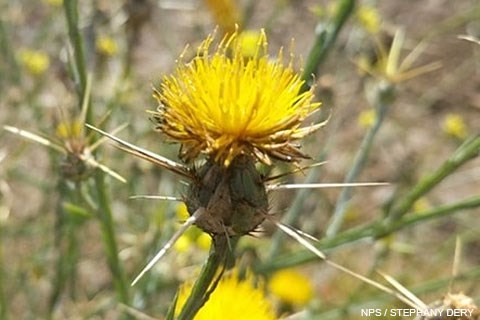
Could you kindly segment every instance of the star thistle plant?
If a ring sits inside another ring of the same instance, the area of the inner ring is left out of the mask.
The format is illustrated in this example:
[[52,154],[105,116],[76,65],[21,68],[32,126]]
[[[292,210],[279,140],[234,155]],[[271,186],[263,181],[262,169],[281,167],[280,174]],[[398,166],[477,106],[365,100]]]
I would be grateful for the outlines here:
[[[195,224],[210,235],[242,236],[254,231],[267,215],[269,206],[265,181],[255,167],[256,161],[272,166],[272,159],[293,162],[308,157],[301,152],[295,142],[323,126],[324,122],[302,127],[303,121],[320,107],[320,103],[313,102],[313,89],[301,92],[303,82],[293,68],[293,55],[285,64],[282,49],[274,59],[269,59],[267,38],[263,30],[256,46],[255,55],[247,58],[241,54],[242,48],[237,33],[224,37],[217,46],[213,46],[214,36],[208,36],[199,47],[193,60],[186,63],[181,55],[173,74],[164,76],[159,90],[154,89],[154,96],[159,102],[158,110],[150,112],[157,129],[172,142],[181,143],[179,156],[187,165],[177,163],[130,144],[98,130],[121,144],[122,149],[153,162],[187,178],[191,181],[185,202]],[[204,164],[197,168],[187,166],[202,154],[206,158]]]
[[[313,102],[313,89],[302,91],[303,81],[293,68],[293,54],[285,63],[282,49],[275,58],[269,57],[267,38],[263,30],[255,48],[255,54],[246,58],[242,53],[242,45],[237,33],[225,37],[214,47],[214,35],[208,36],[198,48],[196,56],[189,62],[184,62],[182,54],[173,74],[164,76],[159,89],[154,89],[154,96],[159,103],[157,110],[150,112],[156,128],[171,142],[181,143],[179,157],[185,164],[175,162],[129,143],[93,127],[89,127],[116,141],[121,149],[172,171],[189,180],[188,187],[184,200],[190,216],[182,227],[148,264],[135,280],[133,284],[160,259],[190,225],[194,224],[213,237],[210,257],[180,315],[180,319],[190,319],[205,302],[215,286],[214,278],[222,276],[216,272],[221,264],[226,264],[228,251],[232,251],[237,238],[254,232],[268,216],[269,205],[267,190],[272,190],[265,183],[275,178],[264,178],[256,168],[257,163],[272,165],[272,160],[295,162],[308,157],[300,151],[296,142],[324,126],[324,122],[301,126],[305,119],[319,108],[320,103]],[[201,165],[193,167],[194,160]]]

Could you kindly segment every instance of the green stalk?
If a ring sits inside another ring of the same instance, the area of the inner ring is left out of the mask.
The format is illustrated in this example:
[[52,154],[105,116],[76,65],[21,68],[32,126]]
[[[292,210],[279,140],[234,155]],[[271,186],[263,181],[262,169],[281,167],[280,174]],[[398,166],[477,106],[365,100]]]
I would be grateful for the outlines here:
[[424,178],[414,186],[412,190],[398,200],[394,202],[391,210],[387,214],[387,223],[390,223],[400,218],[409,211],[417,200],[436,186],[445,178],[451,174],[462,165],[468,161],[478,156],[480,152],[480,134],[465,141],[449,158],[439,169],[432,174]]
[[[64,6],[69,36],[73,49],[74,58],[75,64],[76,77],[75,81],[77,85],[77,92],[80,102],[79,106],[82,106],[83,102],[83,99],[89,99],[85,95],[86,86],[87,80],[87,76],[85,58],[83,46],[83,42],[82,37],[78,28],[78,4],[76,0],[64,0]],[[90,122],[91,118],[88,114],[87,117],[87,122]]]
[[[96,199],[98,203],[97,217],[99,218],[107,260],[117,294],[119,302],[129,305],[129,301],[126,278],[122,269],[118,255],[118,248],[116,240],[109,198],[107,194],[104,178],[104,174],[101,170],[97,169],[94,175],[94,191],[97,196]],[[78,87],[79,103],[81,109],[86,98],[90,102],[90,92],[86,92],[87,88],[87,73],[83,45],[83,41],[78,26],[78,4],[76,0],[65,0],[64,5],[69,35],[74,51],[74,59],[77,79],[76,79]],[[92,123],[92,108],[87,107],[86,123]]]
[[[376,105],[376,117],[373,125],[364,137],[355,157],[351,168],[348,172],[343,183],[351,183],[356,182],[358,177],[366,163],[372,147],[374,139],[376,136],[381,126],[390,107],[389,98],[393,89],[393,88],[388,85],[386,87],[377,89]],[[334,236],[340,229],[343,223],[347,207],[352,195],[353,187],[344,187],[341,191],[336,203],[335,209],[326,232],[326,236],[329,237]]]
[[119,302],[129,305],[128,288],[126,279],[118,254],[118,248],[116,240],[112,215],[109,198],[106,192],[106,188],[104,180],[104,174],[100,169],[96,169],[94,180],[95,182],[95,191],[97,196],[98,206],[97,215],[99,219],[102,232],[102,236],[107,257],[107,262],[111,271],[114,284],[117,294]]
[[0,319],[2,319],[7,320],[8,318],[8,302],[7,302],[4,290],[4,286],[5,274],[4,266],[3,243],[3,230],[4,226],[3,225],[4,221],[2,221],[4,217],[0,217]]
[[62,245],[66,233],[71,230],[66,231],[66,218],[67,214],[62,204],[68,197],[68,189],[66,181],[61,177],[57,187],[60,197],[57,204],[56,213],[55,229],[54,244],[58,254],[56,265],[55,277],[53,280],[53,288],[49,300],[49,318],[52,318],[55,307],[63,290],[64,290],[67,276],[66,268],[66,263],[68,252],[65,253],[62,249]]
[[213,291],[218,283],[219,282],[214,279],[221,276],[218,271],[222,265],[226,262],[227,255],[229,250],[229,239],[225,236],[216,236],[213,241],[209,256],[204,266],[191,291],[190,295],[187,299],[177,319],[180,320],[190,320],[194,318],[196,314],[209,298],[209,294]]
[[[322,239],[314,246],[320,250],[330,249],[342,245],[356,242],[367,239],[376,239],[384,237],[395,232],[412,226],[419,223],[428,221],[451,215],[459,211],[472,209],[480,207],[480,195],[450,204],[441,206],[412,215],[402,217],[398,220],[389,224],[385,224],[384,221],[378,221],[358,227],[350,229],[332,237]],[[259,273],[270,273],[276,270],[295,266],[319,259],[316,255],[305,249],[287,255],[281,256],[271,262],[256,266],[255,271]]]
[[339,0],[338,10],[332,22],[327,24],[319,23],[316,28],[316,36],[314,44],[308,56],[304,71],[302,77],[305,82],[304,86],[301,91],[309,90],[314,80],[314,76],[318,74],[320,65],[324,62],[329,51],[330,51],[334,44],[340,31],[354,10],[355,4],[355,0]]
[[0,66],[4,70],[0,70],[0,89],[1,93],[5,87],[4,84],[6,84],[10,81],[17,85],[20,83],[21,77],[20,69],[16,61],[12,45],[8,35],[7,24],[0,18],[0,52],[2,55],[4,62]]

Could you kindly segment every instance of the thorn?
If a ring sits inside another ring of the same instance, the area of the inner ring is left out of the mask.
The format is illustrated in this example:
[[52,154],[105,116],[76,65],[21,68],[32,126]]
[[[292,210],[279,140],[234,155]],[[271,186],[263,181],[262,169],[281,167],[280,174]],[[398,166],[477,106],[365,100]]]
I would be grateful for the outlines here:
[[131,286],[134,286],[143,276],[147,272],[162,258],[165,254],[176,242],[190,226],[196,222],[199,217],[205,213],[205,209],[200,207],[197,211],[184,222],[180,228],[168,241],[149,262],[142,270],[134,280],[132,281]]
[[134,200],[138,199],[157,200],[176,201],[183,201],[183,199],[181,198],[176,197],[172,196],[167,196],[149,195],[133,195],[135,196],[131,196],[128,198]]
[[322,183],[300,184],[276,184],[267,186],[267,190],[272,190],[293,189],[321,189],[326,188],[359,187],[384,186],[389,185],[389,183],[383,182],[367,182],[365,183]]

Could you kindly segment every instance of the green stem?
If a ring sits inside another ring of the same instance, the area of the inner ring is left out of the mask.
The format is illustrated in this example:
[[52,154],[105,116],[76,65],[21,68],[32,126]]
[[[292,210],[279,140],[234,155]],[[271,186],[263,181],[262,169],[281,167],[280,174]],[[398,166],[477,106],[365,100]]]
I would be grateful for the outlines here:
[[[322,239],[314,246],[321,250],[328,249],[342,245],[356,242],[366,239],[378,239],[400,230],[411,226],[420,223],[450,215],[462,210],[474,209],[480,206],[480,195],[447,205],[441,206],[413,215],[402,217],[398,220],[389,224],[385,224],[384,221],[376,221],[365,225],[350,229],[332,237]],[[319,259],[316,255],[307,250],[302,250],[291,254],[279,257],[274,261],[256,266],[255,271],[259,273],[270,273],[276,270],[295,266]]]
[[[94,178],[94,189],[97,196],[98,206],[97,215],[100,221],[100,225],[108,263],[112,276],[118,299],[122,303],[129,305],[128,287],[118,255],[118,247],[116,241],[110,204],[106,189],[104,178],[104,174],[101,170],[97,169]],[[87,73],[83,45],[83,40],[78,28],[78,4],[76,0],[65,0],[64,5],[70,40],[73,46],[78,89],[79,103],[80,109],[83,105],[83,99],[89,99],[87,88]],[[92,123],[92,108],[87,108],[86,123]]]
[[112,214],[104,180],[104,174],[98,168],[94,178],[95,182],[95,191],[97,195],[98,206],[97,215],[100,221],[100,225],[102,232],[102,236],[107,257],[107,262],[111,271],[114,284],[117,294],[119,302],[129,305],[128,286],[118,254],[118,248],[115,236]]
[[308,56],[302,78],[305,82],[302,92],[308,90],[311,86],[314,80],[314,76],[318,74],[320,65],[324,62],[328,53],[335,42],[340,31],[351,14],[355,6],[355,0],[340,0],[337,13],[334,18],[333,21],[327,24],[319,23],[316,28],[316,36],[314,44]]
[[227,237],[222,235],[214,238],[209,256],[202,270],[191,291],[190,295],[187,299],[177,319],[180,320],[191,320],[209,298],[209,293],[213,291],[218,283],[214,278],[221,276],[218,272],[220,268],[226,261],[229,248],[229,245]]
[[[83,106],[83,99],[90,99],[85,94],[87,79],[87,72],[83,44],[83,40],[78,27],[78,4],[76,0],[64,0],[64,6],[69,36],[73,49],[75,64],[77,92],[80,101],[79,106]],[[87,123],[91,123],[91,108],[88,107],[86,119]]]
[[9,37],[9,33],[7,29],[7,23],[0,19],[0,51],[3,57],[4,62],[0,66],[2,70],[6,72],[0,72],[0,93],[7,87],[3,85],[6,84],[10,81],[17,86],[20,83],[21,77],[20,69],[16,61],[12,45]]
[[406,195],[395,201],[387,215],[387,219],[386,223],[390,223],[400,218],[409,211],[417,200],[436,186],[445,178],[451,174],[462,165],[468,161],[478,156],[480,151],[480,135],[468,139],[454,152],[446,162],[444,162],[440,168],[432,174],[424,178],[411,189]]
[[52,318],[55,307],[65,286],[66,272],[66,258],[62,248],[66,225],[66,214],[62,204],[68,198],[67,185],[64,179],[60,178],[57,188],[60,197],[57,204],[56,214],[54,244],[58,255],[56,265],[55,277],[53,281],[53,288],[49,300],[49,318]]
[[4,226],[3,225],[4,221],[3,220],[4,218],[0,216],[0,319],[2,319],[7,320],[8,318],[7,313],[8,315],[8,305],[5,294],[4,289],[5,272],[4,267],[3,243],[3,230]]
[[[370,153],[374,140],[382,124],[390,105],[384,103],[380,103],[377,109],[376,118],[373,125],[364,137],[355,157],[351,168],[347,174],[344,183],[352,183],[356,181],[366,162]],[[327,237],[334,236],[342,226],[349,200],[351,199],[353,188],[351,187],[344,187],[341,192],[336,203],[335,209],[326,232]]]

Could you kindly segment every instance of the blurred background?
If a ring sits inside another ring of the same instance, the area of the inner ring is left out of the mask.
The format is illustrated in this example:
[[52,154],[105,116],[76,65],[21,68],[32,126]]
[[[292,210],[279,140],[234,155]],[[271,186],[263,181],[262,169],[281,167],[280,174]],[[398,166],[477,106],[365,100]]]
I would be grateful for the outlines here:
[[[193,228],[136,287],[129,287],[130,282],[185,218],[185,209],[177,202],[128,199],[136,194],[183,196],[184,187],[177,177],[161,168],[117,150],[106,143],[95,149],[95,160],[124,176],[127,184],[109,176],[90,178],[92,168],[79,168],[49,144],[90,146],[98,137],[82,131],[81,106],[90,105],[86,121],[110,131],[125,123],[129,125],[117,134],[125,140],[177,161],[178,145],[165,143],[164,137],[154,130],[147,111],[158,107],[152,96],[152,86],[174,70],[175,62],[188,44],[194,50],[216,28],[219,35],[235,30],[236,23],[247,44],[265,28],[272,57],[283,47],[293,52],[299,73],[309,71],[307,79],[315,84],[315,92],[330,123],[302,143],[302,150],[313,158],[301,165],[327,161],[323,166],[287,177],[289,183],[344,181],[348,172],[358,166],[354,181],[391,183],[387,186],[353,189],[340,205],[341,188],[278,191],[271,194],[272,212],[282,217],[296,200],[292,225],[321,239],[333,261],[382,282],[386,282],[373,271],[378,269],[396,279],[428,304],[460,290],[479,304],[480,250],[480,163],[478,148],[463,162],[417,193],[425,176],[437,173],[447,159],[463,156],[455,152],[467,140],[480,134],[480,43],[480,4],[475,0],[333,1],[293,0],[245,1],[183,0],[70,1],[54,0],[0,0],[0,123],[11,129],[0,131],[0,319],[116,319],[129,313],[126,306],[162,320],[180,284],[191,277],[208,255],[209,239]],[[371,307],[387,308],[404,306],[399,300],[311,257],[294,240],[277,238],[275,228],[267,224],[260,235],[240,240],[238,259],[267,282],[266,297],[274,304],[279,318],[295,314],[301,319],[360,319],[360,308]],[[286,268],[307,277],[311,293],[306,301],[292,302],[267,287],[274,272]],[[375,223],[387,220],[391,208],[411,200],[404,213],[412,222],[424,213],[433,213],[431,217],[414,224],[399,219],[401,227],[383,232]],[[324,56],[315,58],[312,54],[322,33],[331,38]],[[450,208],[445,215],[434,210],[467,199],[477,200],[466,207]],[[362,165],[356,156],[369,133],[371,140]],[[371,225],[368,238],[346,232]],[[104,199],[111,215],[95,214]],[[331,229],[333,216],[342,216],[340,226]],[[83,68],[77,56],[79,42],[83,48]],[[21,132],[12,127],[39,135],[32,138]],[[283,165],[274,170],[283,172],[293,169]],[[339,32],[331,37],[333,27]]]

